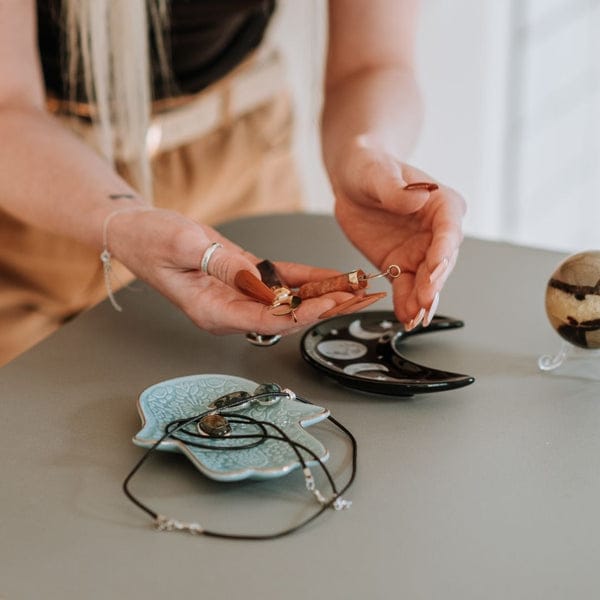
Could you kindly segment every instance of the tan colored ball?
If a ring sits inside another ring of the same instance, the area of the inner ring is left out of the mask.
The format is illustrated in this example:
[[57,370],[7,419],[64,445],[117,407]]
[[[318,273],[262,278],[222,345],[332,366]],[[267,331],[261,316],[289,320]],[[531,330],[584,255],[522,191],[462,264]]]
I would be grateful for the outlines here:
[[561,337],[575,346],[592,349],[600,348],[600,251],[593,250],[574,254],[563,261],[553,273],[547,285],[545,301],[546,311],[551,324]]

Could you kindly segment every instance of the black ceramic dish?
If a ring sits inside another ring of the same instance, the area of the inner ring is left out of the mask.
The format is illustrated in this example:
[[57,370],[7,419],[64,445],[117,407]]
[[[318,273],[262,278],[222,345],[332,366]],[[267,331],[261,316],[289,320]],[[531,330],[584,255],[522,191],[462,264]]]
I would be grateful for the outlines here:
[[410,396],[416,394],[449,390],[465,386],[475,382],[472,376],[439,370],[412,362],[402,356],[400,349],[404,340],[412,336],[462,327],[464,322],[437,314],[427,328],[420,326],[409,332],[405,331],[403,325],[397,321],[392,311],[365,311],[367,312],[333,317],[314,326],[305,333],[301,341],[302,356],[311,365],[346,386],[368,392],[380,394]]

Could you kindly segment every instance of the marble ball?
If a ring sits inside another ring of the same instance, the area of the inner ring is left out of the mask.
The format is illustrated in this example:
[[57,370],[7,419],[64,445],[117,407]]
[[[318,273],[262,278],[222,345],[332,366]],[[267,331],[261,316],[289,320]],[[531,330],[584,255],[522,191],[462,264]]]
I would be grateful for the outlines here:
[[545,303],[546,311],[551,324],[561,337],[570,343],[580,348],[595,349],[600,348],[600,251],[595,250],[578,253],[570,256],[558,265],[548,282],[546,290]]

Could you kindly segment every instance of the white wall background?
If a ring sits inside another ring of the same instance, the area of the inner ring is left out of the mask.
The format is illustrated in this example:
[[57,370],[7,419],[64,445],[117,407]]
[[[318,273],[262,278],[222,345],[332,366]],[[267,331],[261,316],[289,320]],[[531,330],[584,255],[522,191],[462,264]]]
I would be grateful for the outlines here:
[[508,57],[506,40],[509,18],[505,8],[509,3],[505,0],[425,0],[422,7],[418,38],[417,71],[425,102],[425,117],[423,130],[412,160],[438,179],[460,191],[469,204],[464,230],[477,236],[497,238],[502,236],[502,209],[499,201],[503,188],[503,155],[506,118],[507,78]]
[[[423,0],[418,39],[418,74],[426,105],[426,116],[421,138],[410,161],[462,192],[470,207],[464,224],[467,234],[572,251],[600,247],[600,43],[600,0]],[[289,63],[290,82],[297,101],[297,150],[309,207],[313,211],[329,211],[333,200],[321,166],[317,129],[321,66],[325,35],[325,0],[280,0],[280,12],[273,33]]]

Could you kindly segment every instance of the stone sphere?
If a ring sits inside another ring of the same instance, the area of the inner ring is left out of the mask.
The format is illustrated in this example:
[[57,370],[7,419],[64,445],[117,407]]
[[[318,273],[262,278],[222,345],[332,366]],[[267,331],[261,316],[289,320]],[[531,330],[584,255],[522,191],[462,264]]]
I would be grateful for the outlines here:
[[587,251],[570,256],[561,263],[550,277],[546,290],[545,304],[547,315],[554,329],[568,342],[578,347],[592,349],[600,348],[600,251]]

